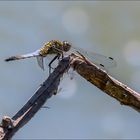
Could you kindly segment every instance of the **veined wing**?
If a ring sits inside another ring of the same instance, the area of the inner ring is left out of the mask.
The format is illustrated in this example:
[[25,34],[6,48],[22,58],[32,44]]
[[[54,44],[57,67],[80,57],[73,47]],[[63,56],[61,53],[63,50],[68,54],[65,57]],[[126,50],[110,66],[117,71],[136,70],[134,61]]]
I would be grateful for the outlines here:
[[81,48],[74,47],[76,48],[72,48],[76,51],[78,51],[86,57],[95,64],[104,69],[106,69],[114,67],[118,64],[116,62],[112,57],[108,57],[94,52],[89,52]]
[[40,65],[38,66],[44,70],[44,65],[43,58],[44,57],[40,56],[39,52],[41,51],[39,50],[35,51],[35,52],[23,55],[22,56],[26,58],[32,57],[36,57],[38,65]]
[[36,57],[37,58],[37,62],[40,68],[42,68],[44,71],[44,65],[43,58],[44,57],[40,56],[39,52],[41,51],[39,50],[35,51],[35,52],[22,55],[21,54],[21,58],[25,59],[24,58]]
[[44,57],[40,56],[35,57],[37,58],[38,65],[44,70],[44,65],[43,58]]

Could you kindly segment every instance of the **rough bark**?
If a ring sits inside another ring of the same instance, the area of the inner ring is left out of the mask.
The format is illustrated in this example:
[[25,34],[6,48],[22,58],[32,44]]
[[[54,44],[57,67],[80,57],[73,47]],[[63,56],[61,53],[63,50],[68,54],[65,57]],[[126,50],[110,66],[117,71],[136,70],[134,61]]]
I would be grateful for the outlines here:
[[71,66],[73,67],[75,71],[88,81],[100,89],[105,93],[106,93],[112,97],[116,99],[123,105],[127,105],[133,108],[139,112],[140,112],[140,94],[130,88],[126,85],[117,80],[111,76],[104,70],[103,70],[91,62],[87,60],[84,56],[80,54],[81,55],[72,54],[71,56],[73,61],[71,62]]
[[53,72],[43,84],[41,84],[37,91],[35,93],[21,109],[11,118],[7,116],[4,116],[2,120],[2,122],[0,128],[0,139],[4,140],[11,139],[14,134],[23,126],[28,122],[30,121],[30,120],[37,112],[43,105],[52,95],[56,95],[57,94],[57,90],[60,82],[60,80],[65,72],[69,69],[69,57],[61,61],[57,67]]
[[7,140],[7,139],[11,139],[14,134],[32,118],[43,105],[52,95],[56,95],[60,80],[64,73],[68,71],[71,66],[78,74],[79,74],[88,81],[100,89],[105,93],[119,101],[121,104],[130,106],[139,112],[140,112],[140,94],[130,88],[112,77],[105,71],[101,69],[97,66],[89,61],[81,54],[78,55],[73,53],[69,56],[64,58],[59,64],[53,72],[48,78],[38,89],[35,93],[21,109],[11,118],[7,116],[4,116],[0,127],[0,139]]

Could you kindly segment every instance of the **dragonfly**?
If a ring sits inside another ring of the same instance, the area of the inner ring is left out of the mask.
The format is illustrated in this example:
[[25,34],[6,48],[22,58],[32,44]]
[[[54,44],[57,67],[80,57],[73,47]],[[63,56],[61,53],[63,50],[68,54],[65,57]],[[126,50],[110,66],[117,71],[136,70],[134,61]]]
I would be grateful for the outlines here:
[[55,55],[55,56],[48,65],[49,67],[49,73],[51,73],[51,69],[52,69],[51,65],[56,59],[60,59],[61,56],[63,58],[64,57],[63,53],[69,51],[71,47],[71,44],[69,42],[65,41],[62,42],[58,40],[52,40],[48,42],[43,45],[44,46],[39,49],[31,53],[20,55],[11,56],[11,57],[5,59],[5,61],[8,61],[6,62],[10,61],[24,59],[34,57],[36,57],[39,67],[43,69],[44,71],[44,63],[43,58],[47,56],[48,55],[56,54]]
[[29,58],[36,57],[39,67],[43,69],[44,71],[44,61],[43,61],[45,57],[49,55],[53,55],[54,53],[55,57],[49,62],[48,67],[49,65],[49,73],[51,73],[52,66],[51,65],[56,59],[60,60],[61,59],[64,57],[64,53],[69,52],[70,49],[75,50],[73,51],[79,52],[84,55],[88,57],[92,62],[102,68],[107,69],[110,67],[112,67],[116,66],[116,62],[112,57],[108,57],[97,53],[91,52],[89,52],[83,49],[77,47],[73,47],[72,44],[67,41],[52,40],[48,42],[47,42],[39,49],[31,53],[21,55],[17,55],[6,58],[5,61],[10,61],[24,59]]

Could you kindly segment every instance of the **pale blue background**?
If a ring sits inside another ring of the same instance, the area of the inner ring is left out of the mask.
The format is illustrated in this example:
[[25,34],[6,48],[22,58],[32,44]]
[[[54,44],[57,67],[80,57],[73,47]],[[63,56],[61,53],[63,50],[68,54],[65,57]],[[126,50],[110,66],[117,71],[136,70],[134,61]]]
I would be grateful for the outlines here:
[[[13,116],[33,94],[38,87],[48,76],[48,70],[47,65],[50,60],[46,58],[45,70],[44,72],[38,67],[35,58],[31,59],[7,63],[3,61],[6,57],[16,54],[22,54],[34,51],[42,46],[44,42],[54,39],[64,40],[68,40],[75,46],[106,55],[114,57],[117,62],[117,67],[109,70],[110,74],[117,79],[121,81],[137,91],[140,92],[140,70],[140,6],[140,2],[110,2],[97,1],[89,2],[81,2],[47,1],[38,2],[32,1],[28,2],[26,1],[4,2],[0,1],[0,8],[0,74],[0,118],[4,115]],[[42,138],[46,139],[55,138],[60,139],[65,138],[74,139],[101,138],[119,139],[126,138],[140,138],[140,116],[138,112],[128,107],[120,105],[118,102],[104,93],[75,73],[74,79],[70,81],[69,77],[64,78],[61,85],[62,90],[60,92],[57,96],[53,96],[46,104],[51,109],[41,109],[29,123],[17,132],[14,138],[19,139],[19,138],[36,139]]]

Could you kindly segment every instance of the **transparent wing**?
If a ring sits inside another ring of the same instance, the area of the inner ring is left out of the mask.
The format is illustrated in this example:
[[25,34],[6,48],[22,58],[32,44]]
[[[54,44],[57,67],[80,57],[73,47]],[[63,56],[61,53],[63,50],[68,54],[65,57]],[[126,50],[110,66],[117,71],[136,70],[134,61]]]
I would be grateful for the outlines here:
[[44,65],[43,58],[44,57],[40,56],[35,57],[37,58],[38,65],[44,70]]
[[74,47],[73,49],[74,51],[78,51],[86,57],[95,64],[104,69],[106,69],[114,67],[118,64],[116,62],[112,57],[108,57],[94,52],[89,52],[85,50],[84,50],[81,48]]

